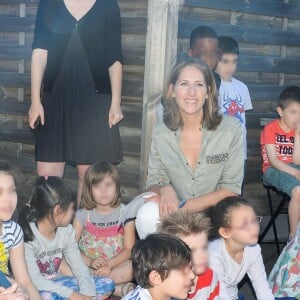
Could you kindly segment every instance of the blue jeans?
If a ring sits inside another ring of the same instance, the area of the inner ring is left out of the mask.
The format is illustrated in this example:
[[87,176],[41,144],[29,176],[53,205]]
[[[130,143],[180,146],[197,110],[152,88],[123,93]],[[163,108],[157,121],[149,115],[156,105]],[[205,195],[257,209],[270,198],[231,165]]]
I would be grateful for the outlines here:
[[[94,278],[96,286],[96,289],[97,299],[101,300],[104,299],[108,298],[113,292],[115,287],[113,282],[110,278],[106,277],[95,276]],[[53,280],[56,283],[70,288],[74,290],[74,292],[79,292],[79,286],[77,280],[73,277],[63,276]],[[42,290],[40,291],[39,291],[41,296],[43,300],[68,300],[55,292],[51,292]]]

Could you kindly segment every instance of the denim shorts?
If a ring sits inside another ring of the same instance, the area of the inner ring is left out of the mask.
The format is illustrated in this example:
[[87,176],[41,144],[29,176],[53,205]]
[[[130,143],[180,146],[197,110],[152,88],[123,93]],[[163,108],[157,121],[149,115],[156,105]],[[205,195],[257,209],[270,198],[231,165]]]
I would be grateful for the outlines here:
[[[263,176],[263,180],[265,184],[273,186],[280,191],[284,192],[290,196],[293,190],[296,186],[300,186],[300,181],[295,177],[285,172],[280,171],[272,167],[269,167]],[[298,170],[300,170],[300,165],[290,164],[288,165]]]

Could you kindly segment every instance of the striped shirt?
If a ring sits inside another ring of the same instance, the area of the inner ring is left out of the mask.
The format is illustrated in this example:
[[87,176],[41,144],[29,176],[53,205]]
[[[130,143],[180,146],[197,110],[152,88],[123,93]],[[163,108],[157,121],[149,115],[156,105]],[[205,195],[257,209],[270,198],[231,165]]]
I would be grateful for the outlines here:
[[2,227],[1,229],[2,233],[0,237],[0,269],[3,273],[8,274],[8,267],[9,253],[12,248],[16,247],[23,242],[23,233],[21,228],[18,224],[11,220],[6,222],[2,222]]
[[205,272],[202,274],[197,276],[197,281],[196,285],[195,290],[188,295],[188,299],[195,300],[215,300],[219,299],[219,295],[220,285],[216,274],[209,268],[207,268]]

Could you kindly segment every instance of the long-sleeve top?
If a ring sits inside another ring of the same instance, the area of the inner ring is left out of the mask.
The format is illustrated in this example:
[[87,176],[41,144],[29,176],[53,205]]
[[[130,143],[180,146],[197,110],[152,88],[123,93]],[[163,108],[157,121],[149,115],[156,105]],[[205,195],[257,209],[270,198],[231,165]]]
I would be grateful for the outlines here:
[[69,298],[73,291],[72,289],[55,283],[52,279],[58,278],[60,276],[59,271],[59,267],[63,257],[65,258],[79,284],[80,289],[80,293],[89,296],[96,296],[96,289],[94,281],[87,267],[82,260],[78,246],[75,237],[75,232],[71,224],[66,227],[58,227],[54,239],[48,239],[41,235],[41,234],[34,223],[29,223],[34,235],[34,240],[25,243],[25,257],[31,279],[38,290],[42,290],[54,292],[66,298]]
[[181,129],[174,131],[170,130],[164,123],[157,124],[153,131],[151,150],[149,156],[148,174],[146,186],[148,188],[153,185],[165,185],[172,184],[179,197],[186,200],[207,194],[222,188],[227,189],[237,194],[240,194],[243,177],[244,161],[242,128],[240,123],[237,119],[230,116],[224,116],[218,127],[214,130],[202,129],[203,138],[202,136],[201,150],[194,170],[190,167],[185,157],[180,149],[180,143]]
[[219,296],[220,300],[234,300],[238,299],[238,284],[247,273],[251,281],[256,294],[257,300],[273,300],[275,299],[272,293],[267,280],[265,269],[261,253],[261,249],[259,245],[249,246],[245,247],[242,261],[240,264],[235,261],[226,250],[225,244],[223,239],[219,239],[209,243],[210,263],[210,268],[216,272],[220,283],[220,294]]

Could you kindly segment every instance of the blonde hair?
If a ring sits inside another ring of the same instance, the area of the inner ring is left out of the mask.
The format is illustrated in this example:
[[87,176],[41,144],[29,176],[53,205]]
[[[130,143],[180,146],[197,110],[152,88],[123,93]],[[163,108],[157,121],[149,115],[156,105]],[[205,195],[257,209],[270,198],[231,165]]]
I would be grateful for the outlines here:
[[96,203],[93,198],[92,189],[93,185],[97,184],[103,181],[106,175],[110,175],[115,183],[116,187],[116,191],[114,199],[112,203],[111,202],[111,207],[117,207],[120,205],[121,201],[120,183],[119,176],[117,168],[113,165],[109,163],[103,162],[99,162],[90,166],[87,170],[85,174],[82,194],[81,198],[80,207],[88,210],[92,210],[96,207]]
[[210,218],[203,213],[199,212],[193,213],[186,211],[178,211],[167,216],[163,218],[158,226],[158,231],[164,233],[174,235],[178,237],[182,236],[183,237],[204,232],[208,235],[211,229],[211,225]]
[[214,130],[220,123],[222,119],[218,109],[218,95],[215,82],[212,73],[207,65],[203,62],[198,59],[191,59],[187,60],[176,65],[173,69],[170,76],[165,93],[164,98],[162,101],[164,107],[164,111],[163,118],[165,124],[170,130],[175,131],[184,126],[183,121],[176,100],[172,96],[173,89],[169,88],[172,86],[174,87],[183,69],[187,67],[193,67],[199,70],[203,74],[207,89],[208,98],[205,101],[203,108],[203,127],[209,130]]

